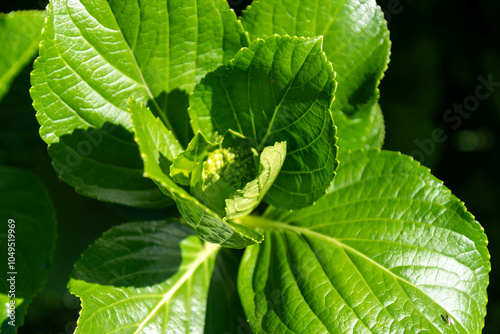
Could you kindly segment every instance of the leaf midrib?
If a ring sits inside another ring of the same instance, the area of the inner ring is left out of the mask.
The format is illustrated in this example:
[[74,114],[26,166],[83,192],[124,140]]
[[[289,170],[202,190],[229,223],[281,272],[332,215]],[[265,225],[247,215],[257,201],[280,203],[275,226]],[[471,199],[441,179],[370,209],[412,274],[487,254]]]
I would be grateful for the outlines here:
[[[140,78],[141,82],[138,82],[132,78],[128,76],[109,62],[103,55],[98,52],[105,60],[108,65],[114,68],[125,76],[136,82],[142,86],[154,106],[158,111],[160,117],[166,126],[172,133],[176,140],[179,141],[177,134],[174,132],[174,128],[171,124],[169,120],[162,111],[162,109],[159,105],[156,99],[153,95],[145,79],[141,69],[137,61],[136,57],[123,32],[121,27],[118,22],[109,2],[108,4],[108,9],[112,16],[125,45],[126,45],[127,49],[130,54],[134,64],[133,64]],[[72,13],[66,3],[66,10],[70,19],[76,28],[81,32],[81,28],[77,25],[72,16]],[[102,26],[102,24],[96,17],[92,16],[86,8],[84,3],[81,3],[87,13],[88,16],[93,18]],[[87,40],[90,46],[91,45],[93,49],[97,51],[92,43]],[[83,37],[82,38],[86,39],[82,33],[79,34]],[[127,109],[123,111],[128,112]]]
[[170,299],[185,282],[190,280],[195,272],[206,260],[217,252],[222,246],[206,243],[203,251],[199,255],[195,261],[189,266],[189,268],[180,278],[164,295],[164,296],[150,312],[143,321],[138,327],[134,334],[138,334],[151,319],[155,314],[163,305],[163,304],[167,303]]
[[329,32],[332,25],[336,20],[341,10],[347,1],[348,0],[343,0],[341,4],[339,4],[337,8],[330,18],[330,22],[328,23],[323,31],[323,32],[319,35],[324,36]]
[[[337,239],[311,230],[310,229],[294,225],[291,225],[269,219],[259,216],[246,216],[238,220],[240,223],[247,226],[255,228],[259,228],[270,231],[283,230],[291,231],[300,235],[307,235],[325,240],[333,243],[341,249],[350,251],[366,260],[390,275],[397,280],[405,283],[419,291],[430,299],[434,300],[411,282],[400,276],[392,272],[361,252],[343,243]],[[453,317],[456,323],[466,332],[465,326],[457,319]],[[452,314],[441,305],[437,303],[435,303],[445,310],[448,314]]]
[[[304,229],[311,231],[314,229],[327,228],[336,225],[348,224],[367,221],[390,221],[418,225],[428,226],[438,230],[446,231],[450,234],[465,237],[470,242],[475,245],[478,245],[473,239],[466,235],[458,233],[458,232],[444,226],[430,224],[420,221],[406,219],[390,218],[384,217],[376,218],[367,216],[355,219],[334,221],[329,223],[317,224]],[[394,199],[398,200],[400,198],[374,198],[346,203],[320,211],[322,213],[345,206],[344,204],[350,205],[361,202],[375,200]],[[306,216],[298,217],[292,216],[288,216],[281,224],[287,225],[296,221],[303,220]],[[454,259],[459,263],[470,269],[477,275],[476,270],[470,266],[470,265]],[[416,200],[414,199],[411,201],[429,203],[433,205],[443,206],[440,204],[423,200]],[[370,239],[373,241],[379,241],[388,242],[391,240],[386,240]],[[356,240],[360,241],[365,239],[355,238],[351,238],[351,240]],[[452,257],[452,255],[441,253],[440,254],[448,257]],[[344,238],[340,239],[338,238],[335,240],[349,240],[349,238]],[[480,253],[476,250],[471,250],[468,252],[475,252]],[[308,216],[314,216],[312,214]]]
[[[301,65],[297,71],[293,76],[281,99],[276,106],[275,103],[275,109],[265,134],[258,146],[257,151],[261,152],[265,145],[268,139],[271,134],[278,111],[281,107],[299,74],[302,70],[307,60],[311,55],[312,51],[318,42],[317,39],[304,58]],[[278,52],[275,52],[273,56],[273,61],[271,65],[271,70],[275,69],[274,68],[275,58]],[[294,55],[297,50],[295,45],[294,50]],[[291,60],[295,57],[292,55]],[[250,68],[253,66],[250,64]],[[251,62],[253,63],[254,58]]]

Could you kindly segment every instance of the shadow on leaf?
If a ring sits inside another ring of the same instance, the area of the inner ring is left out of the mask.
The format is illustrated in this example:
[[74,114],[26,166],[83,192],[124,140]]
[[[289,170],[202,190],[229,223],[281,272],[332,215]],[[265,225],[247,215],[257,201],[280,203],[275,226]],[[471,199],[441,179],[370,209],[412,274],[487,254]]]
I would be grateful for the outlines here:
[[80,193],[87,196],[114,203],[135,207],[165,207],[174,203],[164,195],[152,181],[143,177],[143,164],[137,144],[133,141],[133,135],[122,127],[106,122],[101,129],[92,128],[75,130],[72,134],[61,136],[59,142],[51,144],[48,149],[53,161],[53,167],[58,173],[60,178],[75,188]]
[[162,283],[178,272],[182,258],[180,242],[193,233],[189,229],[177,223],[161,221],[141,222],[124,224],[113,228],[105,233],[93,244],[89,248],[75,266],[70,278],[87,282],[118,287],[144,287]]
[[[162,92],[156,99],[158,106],[164,110],[167,117],[173,128],[174,129],[169,129],[174,132],[182,146],[186,147],[194,135],[191,127],[189,115],[187,111],[189,104],[189,96],[186,92],[179,89],[173,89],[170,93]],[[148,106],[155,116],[161,118],[156,109],[150,101]]]

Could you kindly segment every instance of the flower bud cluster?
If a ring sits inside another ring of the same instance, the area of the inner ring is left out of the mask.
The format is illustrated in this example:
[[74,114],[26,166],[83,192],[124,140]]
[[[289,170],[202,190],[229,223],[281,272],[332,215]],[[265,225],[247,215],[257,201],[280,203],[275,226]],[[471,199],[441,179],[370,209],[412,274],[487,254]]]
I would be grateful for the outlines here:
[[208,157],[203,166],[203,179],[206,180],[210,178],[215,174],[219,175],[224,181],[237,189],[242,189],[246,183],[250,181],[255,177],[257,173],[254,160],[254,152],[250,150],[227,148],[221,148],[209,153]]

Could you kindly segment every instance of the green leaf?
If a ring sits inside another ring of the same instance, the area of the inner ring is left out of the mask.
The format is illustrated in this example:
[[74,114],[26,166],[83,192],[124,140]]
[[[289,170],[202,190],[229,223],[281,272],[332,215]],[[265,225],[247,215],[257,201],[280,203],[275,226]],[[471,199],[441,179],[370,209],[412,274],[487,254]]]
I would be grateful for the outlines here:
[[376,148],[381,148],[384,142],[385,134],[385,127],[384,118],[379,104],[375,103],[368,113],[365,115],[354,118],[351,118],[342,113],[338,114],[335,118],[335,123],[338,129],[343,129],[342,136],[344,137],[339,137],[337,145],[339,145],[339,161],[344,161],[344,155],[349,155],[352,150]]
[[[204,328],[206,305],[212,271],[219,246],[201,241],[180,225],[166,222],[141,222],[121,225],[109,230],[83,253],[81,260],[77,262],[68,285],[69,291],[82,299],[82,308],[76,333],[202,333]],[[109,318],[111,313],[120,316]]]
[[194,131],[200,131],[208,135],[214,131],[225,134],[229,129],[241,135],[250,146],[254,147],[260,153],[264,147],[283,141],[287,141],[287,156],[282,169],[265,200],[271,204],[287,209],[294,209],[310,205],[322,196],[334,177],[337,164],[335,139],[335,129],[329,109],[331,105],[335,88],[334,73],[321,48],[322,40],[282,36],[274,36],[266,40],[259,40],[251,44],[249,48],[242,49],[229,64],[207,75],[196,88],[190,99],[190,113]]
[[263,240],[263,236],[252,228],[227,222],[201,203],[173,181],[168,175],[169,163],[179,155],[180,149],[179,145],[171,133],[158,118],[154,117],[148,108],[137,101],[131,99],[129,104],[136,141],[139,146],[144,163],[144,175],[156,182],[163,192],[174,199],[180,212],[187,224],[194,228],[200,238],[206,241],[219,244],[225,247],[236,248],[242,248],[246,246]]
[[[2,222],[2,227],[0,231],[0,242],[2,270],[0,284],[0,332],[4,334],[15,333],[23,323],[28,306],[45,281],[50,265],[55,245],[56,233],[56,220],[52,203],[45,188],[38,178],[28,172],[4,167],[0,167],[0,218]],[[8,305],[15,300],[15,319],[8,317]],[[10,267],[11,255],[15,259]],[[13,281],[8,281],[11,277],[15,277]]]
[[279,173],[286,157],[286,142],[282,142],[269,147],[264,148],[260,156],[260,164],[258,177],[246,184],[242,190],[237,190],[235,194],[228,199],[225,200],[226,204],[226,217],[229,219],[234,219],[251,213],[260,203],[273,184]]
[[116,134],[123,130],[111,123],[107,123],[100,129],[90,127],[85,130],[79,129],[74,130],[71,134],[62,136],[58,142],[49,145],[48,151],[52,159],[52,163],[60,178],[74,187],[78,193],[101,200],[134,207],[162,207],[173,204],[171,200],[163,195],[154,183],[143,177],[143,166],[139,151],[130,134],[126,132],[126,139],[116,138]]
[[209,152],[220,146],[220,140],[216,140],[215,143],[210,142],[202,133],[198,132],[193,138],[189,144],[186,150],[180,153],[179,156],[174,159],[170,168],[170,175],[176,183],[187,186],[191,184],[191,177],[194,169],[196,169],[207,157]]
[[19,11],[6,14],[0,13],[0,47],[0,101],[8,91],[14,79],[22,70],[35,56],[41,39],[41,35],[45,17],[45,12],[32,10],[34,11]]
[[238,295],[237,286],[237,277],[240,255],[236,255],[234,250],[225,249],[221,249],[217,257],[212,278],[208,298],[204,334],[228,334],[232,333],[245,334],[250,334],[251,332]]
[[[191,194],[207,207],[221,217],[224,217],[226,213],[225,210],[226,204],[225,200],[237,191],[235,187],[224,180],[219,174],[215,173],[209,176],[205,175],[206,165],[212,165],[212,160],[210,156],[208,158],[203,164],[203,165],[196,169],[192,179],[193,184],[191,185],[190,190]],[[219,153],[221,151],[214,151],[215,154]]]
[[[126,102],[131,96],[150,105],[152,109],[172,131],[180,131],[176,135],[183,144],[189,141],[186,111],[188,96],[198,81],[209,71],[220,65],[247,43],[245,35],[235,15],[224,0],[113,1],[101,0],[53,0],[47,9],[48,17],[44,30],[39,56],[34,65],[31,93],[41,128],[40,135],[46,143],[60,177],[83,194],[103,200],[133,206],[166,206],[156,186],[142,176],[140,155],[133,141],[132,128]],[[95,143],[88,139],[89,130],[100,138]]]
[[[274,34],[309,37],[324,36],[324,50],[337,75],[338,87],[332,109],[333,117],[338,128],[339,146],[342,150],[353,150],[366,147],[380,147],[380,140],[370,135],[380,126],[380,119],[373,119],[373,113],[379,96],[378,85],[388,64],[390,49],[389,33],[382,10],[378,7],[375,0],[335,0],[329,1],[295,0],[257,0],[242,13],[242,22],[252,41],[258,38],[265,38]],[[383,136],[383,132],[377,133]]]
[[450,191],[426,169],[408,157],[392,152],[354,151],[341,165],[330,192],[314,206],[293,212],[270,209],[264,217],[244,217],[241,222],[266,231],[266,241],[261,245],[249,247],[242,260],[239,275],[239,291],[245,311],[255,332],[266,333],[480,333],[483,326],[487,299],[486,290],[490,268],[486,237],[481,226]]

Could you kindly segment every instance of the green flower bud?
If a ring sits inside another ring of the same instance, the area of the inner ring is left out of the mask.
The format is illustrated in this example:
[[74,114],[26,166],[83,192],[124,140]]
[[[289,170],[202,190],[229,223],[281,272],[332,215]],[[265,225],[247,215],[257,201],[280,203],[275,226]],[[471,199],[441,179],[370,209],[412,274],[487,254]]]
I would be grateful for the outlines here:
[[207,159],[204,163],[203,168],[203,179],[207,180],[211,178],[216,174],[226,182],[237,189],[242,189],[246,183],[252,180],[256,176],[257,172],[254,160],[256,153],[251,150],[244,150],[242,149],[236,150],[232,148],[221,148],[209,153]]

